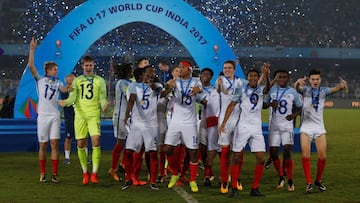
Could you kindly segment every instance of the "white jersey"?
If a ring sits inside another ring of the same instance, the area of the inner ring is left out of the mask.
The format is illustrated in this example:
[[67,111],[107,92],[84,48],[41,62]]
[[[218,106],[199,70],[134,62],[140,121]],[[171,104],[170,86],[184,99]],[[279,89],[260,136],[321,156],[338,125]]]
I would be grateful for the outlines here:
[[270,90],[268,94],[265,98],[265,103],[270,103],[268,102],[277,100],[278,104],[278,105],[277,109],[272,108],[271,111],[271,115],[270,128],[275,130],[276,129],[283,131],[290,130],[292,131],[293,127],[293,121],[288,121],[285,116],[292,114],[293,104],[298,108],[302,106],[302,102],[300,96],[296,91],[294,88],[288,86],[284,88],[282,88],[278,86],[273,86]]
[[38,106],[38,114],[47,115],[51,115],[60,116],[60,112],[58,106],[58,102],[57,102],[59,95],[61,86],[62,87],[63,87],[63,83],[55,77],[44,77],[37,75],[36,74],[35,78],[37,86],[37,90],[39,99]]
[[127,105],[127,93],[128,87],[131,82],[130,80],[123,79],[119,79],[121,80],[118,80],[115,86],[115,100],[114,117],[116,117],[120,120],[122,120],[125,118],[125,114]]
[[202,109],[203,115],[200,117],[203,119],[210,117],[216,117],[219,115],[220,107],[220,94],[217,92],[215,87],[211,86],[206,86],[208,87],[203,87],[203,91],[204,99],[208,100],[207,101],[206,109]]
[[201,89],[201,83],[199,79],[195,78],[191,78],[187,80],[177,79],[176,82],[176,87],[174,91],[174,111],[172,116],[171,123],[197,124],[196,105],[196,95],[191,96],[191,89],[194,87],[200,87]]
[[[222,80],[220,96],[220,111],[219,116],[220,118],[224,118],[227,106],[229,105],[235,92],[236,88],[244,88],[248,81],[234,76],[234,78],[232,81],[224,76],[220,76]],[[240,111],[240,109],[238,105],[238,103],[234,109],[234,110],[229,119],[238,119],[238,118]]]
[[304,130],[308,130],[315,131],[322,133],[326,133],[324,125],[323,114],[325,100],[326,96],[330,95],[331,93],[331,88],[327,87],[321,87],[316,90],[315,90],[308,86],[304,86],[302,90],[303,100],[304,105],[303,106],[301,127],[300,131],[303,132]]
[[265,86],[261,85],[254,88],[249,87],[249,85],[246,85],[244,91],[240,90],[237,90],[238,93],[234,94],[233,101],[238,102],[240,102],[240,106],[241,110],[240,119],[238,125],[238,127],[243,129],[244,130],[259,133],[263,134],[262,133],[262,123],[261,114],[263,103],[263,91],[265,87]]
[[135,104],[132,110],[132,115],[131,117],[133,126],[134,125],[136,125],[140,123],[146,123],[147,126],[156,126],[158,125],[157,116],[157,111],[158,93],[151,89],[151,87],[146,84],[142,83],[131,83],[129,86],[129,91],[130,95],[133,94],[137,94]]

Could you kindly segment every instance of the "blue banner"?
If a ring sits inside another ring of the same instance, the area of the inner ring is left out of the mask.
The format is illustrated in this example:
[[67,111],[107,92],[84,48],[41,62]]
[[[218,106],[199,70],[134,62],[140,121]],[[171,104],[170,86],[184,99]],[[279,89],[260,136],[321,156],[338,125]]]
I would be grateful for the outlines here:
[[[77,62],[93,43],[106,33],[119,26],[134,22],[142,22],[151,24],[162,29],[175,37],[189,52],[198,66],[202,68],[207,67],[213,68],[216,77],[222,69],[222,63],[227,60],[237,60],[237,58],[221,34],[205,16],[182,0],[157,0],[159,1],[145,0],[138,1],[130,0],[90,0],[77,7],[62,19],[48,34],[38,47],[35,53],[35,64],[40,74],[44,74],[43,65],[44,61],[54,61],[58,64],[59,70],[59,78],[63,78],[66,74],[70,73]],[[31,75],[30,71],[26,69],[21,79],[16,98],[15,109],[14,114],[15,118],[25,118],[26,104],[32,101],[37,101],[37,95],[35,86],[35,82]],[[238,63],[236,75],[244,77],[243,73]]]

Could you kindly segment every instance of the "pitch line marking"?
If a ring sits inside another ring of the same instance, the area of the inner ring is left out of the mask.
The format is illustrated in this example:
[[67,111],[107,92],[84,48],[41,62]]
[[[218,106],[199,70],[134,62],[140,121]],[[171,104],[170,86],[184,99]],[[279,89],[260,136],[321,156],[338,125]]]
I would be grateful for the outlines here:
[[192,196],[183,189],[182,188],[178,186],[174,186],[173,189],[175,191],[184,199],[185,199],[186,202],[191,203],[198,203],[198,201]]

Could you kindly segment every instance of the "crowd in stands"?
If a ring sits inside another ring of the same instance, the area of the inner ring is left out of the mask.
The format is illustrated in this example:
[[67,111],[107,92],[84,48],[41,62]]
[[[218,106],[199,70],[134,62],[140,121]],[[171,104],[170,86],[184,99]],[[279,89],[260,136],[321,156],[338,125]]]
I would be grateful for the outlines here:
[[[220,31],[225,32],[229,31],[228,24],[235,25],[234,29],[243,26],[250,29],[251,33],[241,33],[240,37],[233,34],[223,34],[231,46],[238,47],[250,46],[255,47],[275,46],[290,47],[348,48],[360,48],[360,18],[358,18],[357,5],[359,4],[357,0],[338,1],[332,0],[327,1],[317,0],[308,1],[262,0],[234,1],[207,1],[203,0],[197,1],[185,0],[191,5],[198,10],[218,27]],[[164,31],[152,25],[138,22],[124,25],[113,30],[95,42],[93,46],[99,48],[108,46],[129,47],[137,45],[155,47],[161,46],[176,47],[182,47],[181,43]],[[23,44],[31,37],[24,34],[24,27],[29,27],[29,14],[36,12],[35,7],[39,10],[39,2],[22,0],[17,1],[3,0],[0,4],[0,44]],[[24,62],[24,56],[0,56],[0,82],[0,96],[4,96],[10,89],[16,89],[25,66]],[[332,85],[326,81],[336,81],[340,71],[349,84],[349,95],[354,95],[360,97],[359,72],[354,64],[351,70],[340,70],[336,67],[336,62],[330,61],[321,66],[327,72],[324,85]],[[85,0],[75,0],[64,3],[48,0],[48,4],[57,5],[57,14],[64,16],[76,6],[80,4]],[[109,79],[109,57],[97,57],[96,65],[98,64],[97,72],[105,78]],[[312,67],[303,66],[296,67],[297,71],[292,73],[301,75]],[[252,18],[239,18],[239,13],[244,14],[243,9],[249,9],[248,15]],[[133,60],[135,55],[139,58],[141,53],[130,53],[127,61]],[[49,21],[45,29],[52,28],[55,21]],[[176,63],[179,59],[173,59],[165,58],[172,63]],[[155,58],[150,60],[155,64],[161,59]],[[294,69],[290,62],[286,68]],[[240,63],[244,68],[248,64],[241,64],[241,58]],[[230,13],[233,18],[227,18]],[[231,20],[240,22],[227,22]],[[255,27],[249,27],[254,23]],[[97,56],[96,52],[91,54]]]
[[[301,1],[253,0],[241,2],[235,1],[215,1],[209,4],[206,0],[194,1],[188,0],[186,1],[206,16],[223,32],[230,32],[230,34],[224,34],[225,38],[229,41],[232,46],[266,46],[303,47],[349,48],[360,48],[360,21],[357,10],[359,4],[357,0],[337,1],[333,0],[325,1],[318,0],[308,1]],[[179,45],[178,41],[165,32],[151,25],[143,23],[133,23],[114,30],[103,38],[97,43],[108,45],[114,43],[124,44],[129,43],[139,43],[151,45]],[[1,10],[0,15],[1,43],[24,43],[24,36],[20,35],[24,33],[24,24],[31,22],[25,12],[33,12],[31,6],[34,7],[35,1],[16,1],[4,0],[0,5]],[[81,0],[67,2],[66,8],[60,3],[53,2],[54,5],[60,5],[55,8],[58,15],[64,16],[76,6],[85,1]],[[240,32],[242,36],[233,36],[237,34],[226,27],[230,25],[234,26],[231,29],[242,30],[238,27],[242,26],[246,29],[251,30],[251,34],[244,31]],[[250,10],[251,18],[244,17],[238,14],[246,9]],[[228,20],[220,20],[226,18],[229,13],[233,16],[232,20],[237,22],[228,22]],[[51,29],[53,25],[47,25],[47,29]],[[244,2],[250,2],[252,7],[246,4]],[[57,23],[52,20],[46,23]],[[37,5],[36,9],[42,8]],[[254,23],[254,27],[249,26]],[[113,38],[117,38],[115,42]]]

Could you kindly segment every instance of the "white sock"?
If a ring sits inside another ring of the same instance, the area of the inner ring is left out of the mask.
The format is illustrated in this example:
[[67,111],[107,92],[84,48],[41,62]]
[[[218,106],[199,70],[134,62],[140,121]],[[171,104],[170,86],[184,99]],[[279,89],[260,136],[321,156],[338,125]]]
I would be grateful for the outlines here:
[[69,150],[65,150],[65,159],[70,159],[70,155],[71,151]]

